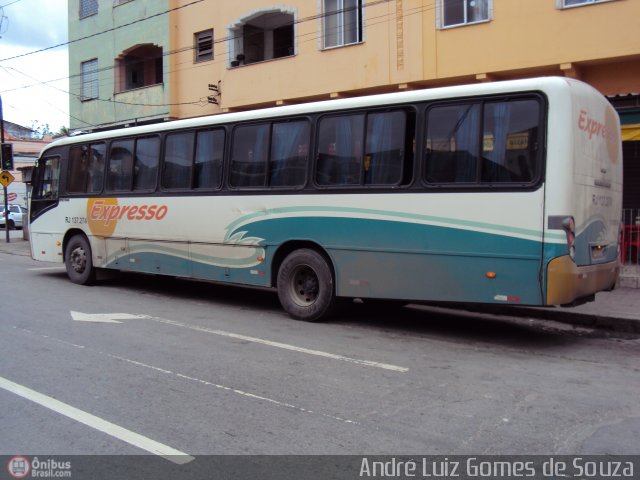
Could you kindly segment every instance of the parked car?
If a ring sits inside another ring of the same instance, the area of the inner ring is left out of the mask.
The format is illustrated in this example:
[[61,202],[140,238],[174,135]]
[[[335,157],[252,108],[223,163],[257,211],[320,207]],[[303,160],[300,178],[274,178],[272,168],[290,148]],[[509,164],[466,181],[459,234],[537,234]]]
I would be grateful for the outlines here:
[[[26,219],[27,208],[19,205],[9,205],[9,218],[8,223],[9,229],[22,228]],[[5,228],[5,216],[4,206],[0,206],[0,228]]]

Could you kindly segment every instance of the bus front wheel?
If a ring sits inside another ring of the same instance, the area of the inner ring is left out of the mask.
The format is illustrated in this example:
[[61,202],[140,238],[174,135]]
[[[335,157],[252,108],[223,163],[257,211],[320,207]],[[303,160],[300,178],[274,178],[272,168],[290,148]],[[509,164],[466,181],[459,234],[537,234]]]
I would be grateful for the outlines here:
[[91,248],[87,239],[82,235],[75,235],[69,241],[66,246],[65,253],[65,265],[68,277],[74,283],[82,285],[89,285],[95,282],[95,269],[93,266]]
[[330,314],[335,304],[334,284],[332,271],[324,257],[313,249],[300,249],[291,253],[285,258],[278,271],[277,288],[279,299],[285,311],[292,317],[298,320],[313,322],[321,320]]

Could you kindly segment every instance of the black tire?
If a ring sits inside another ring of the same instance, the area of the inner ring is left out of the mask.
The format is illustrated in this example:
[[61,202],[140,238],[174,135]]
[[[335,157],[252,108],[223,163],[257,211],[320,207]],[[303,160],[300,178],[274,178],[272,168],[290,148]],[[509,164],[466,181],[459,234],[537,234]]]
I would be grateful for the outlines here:
[[278,271],[277,282],[278,297],[285,311],[294,319],[312,322],[320,321],[328,316],[335,306],[334,281],[332,271],[324,257],[319,253],[310,249],[300,249],[289,254],[282,263]]
[[68,277],[74,283],[82,285],[90,285],[95,282],[96,274],[96,270],[93,265],[91,248],[88,241],[84,235],[74,235],[68,242],[65,249],[65,264]]
[[10,219],[8,222],[8,229],[10,230],[14,230],[15,228],[15,223],[14,221]]

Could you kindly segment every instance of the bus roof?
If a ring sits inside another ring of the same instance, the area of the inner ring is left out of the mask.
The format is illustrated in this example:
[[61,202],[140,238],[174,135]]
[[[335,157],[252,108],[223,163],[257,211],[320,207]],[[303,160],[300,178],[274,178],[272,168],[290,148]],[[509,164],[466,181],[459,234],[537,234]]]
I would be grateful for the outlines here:
[[488,83],[441,87],[400,92],[396,92],[314,102],[198,117],[153,124],[116,129],[67,137],[54,141],[45,148],[43,152],[55,147],[71,144],[90,142],[114,138],[150,134],[190,128],[198,128],[238,122],[318,113],[376,106],[381,106],[423,101],[438,100],[450,98],[462,98],[471,96],[530,91],[539,91],[548,92],[566,89],[571,84],[580,84],[591,89],[597,94],[597,90],[582,82],[564,77],[537,77],[537,78],[492,82]]

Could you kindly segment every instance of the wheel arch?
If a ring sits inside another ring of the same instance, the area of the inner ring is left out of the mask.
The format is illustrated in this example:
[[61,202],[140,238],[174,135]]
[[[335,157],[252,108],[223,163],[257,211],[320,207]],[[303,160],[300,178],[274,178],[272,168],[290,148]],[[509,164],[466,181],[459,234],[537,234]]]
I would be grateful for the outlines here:
[[63,264],[66,260],[66,253],[68,242],[76,235],[81,235],[85,237],[85,238],[91,247],[91,243],[88,237],[84,231],[78,228],[74,228],[67,231],[64,236],[62,244]]
[[277,282],[278,272],[282,263],[287,256],[295,250],[304,249],[308,249],[313,250],[323,256],[331,270],[334,286],[334,294],[336,287],[336,272],[333,260],[325,248],[318,244],[318,243],[306,240],[290,240],[280,245],[274,253],[272,262],[271,263],[271,272],[270,279],[272,287],[277,287]]

